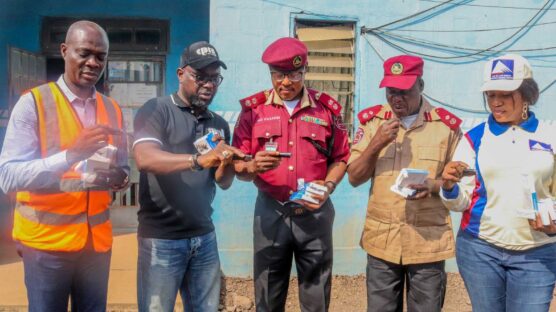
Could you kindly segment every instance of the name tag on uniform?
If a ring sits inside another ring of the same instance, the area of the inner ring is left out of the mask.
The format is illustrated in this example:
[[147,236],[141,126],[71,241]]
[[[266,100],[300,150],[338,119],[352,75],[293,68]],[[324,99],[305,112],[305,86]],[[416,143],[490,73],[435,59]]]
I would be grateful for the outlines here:
[[265,143],[264,148],[265,146],[265,151],[270,152],[274,152],[278,150],[278,146],[277,142],[275,142],[271,140],[271,141]]
[[553,150],[551,146],[551,144],[545,143],[538,141],[529,139],[529,147],[531,151],[544,151],[553,152]]
[[328,126],[328,122],[327,122],[324,120],[323,119],[312,116],[305,115],[301,117],[300,120],[307,122],[314,123],[323,126]]

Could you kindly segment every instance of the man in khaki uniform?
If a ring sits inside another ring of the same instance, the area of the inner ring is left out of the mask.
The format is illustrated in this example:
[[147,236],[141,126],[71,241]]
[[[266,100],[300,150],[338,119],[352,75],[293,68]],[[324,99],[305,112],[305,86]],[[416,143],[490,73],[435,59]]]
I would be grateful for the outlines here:
[[[387,59],[384,64],[384,78],[379,87],[386,87],[387,104],[367,108],[359,113],[360,126],[355,135],[348,167],[349,182],[355,187],[371,179],[372,183],[365,224],[360,244],[368,254],[367,283],[368,311],[402,311],[404,285],[407,281],[407,306],[409,311],[440,312],[444,299],[446,280],[444,260],[454,256],[454,241],[449,212],[443,205],[438,195],[443,167],[450,159],[461,136],[459,127],[461,120],[442,108],[434,108],[422,96],[424,85],[422,78],[423,60],[417,57],[404,55]],[[410,186],[416,193],[406,198],[390,190],[402,168],[427,169],[429,173],[426,183]]]

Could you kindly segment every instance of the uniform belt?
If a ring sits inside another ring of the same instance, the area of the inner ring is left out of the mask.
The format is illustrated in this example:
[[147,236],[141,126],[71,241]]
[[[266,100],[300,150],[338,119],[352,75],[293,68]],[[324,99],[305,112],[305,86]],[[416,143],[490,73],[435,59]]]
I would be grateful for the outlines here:
[[282,213],[283,217],[295,216],[299,216],[305,214],[308,210],[301,205],[297,203],[293,202],[288,202],[284,203],[278,202],[279,204],[277,211],[278,210]]

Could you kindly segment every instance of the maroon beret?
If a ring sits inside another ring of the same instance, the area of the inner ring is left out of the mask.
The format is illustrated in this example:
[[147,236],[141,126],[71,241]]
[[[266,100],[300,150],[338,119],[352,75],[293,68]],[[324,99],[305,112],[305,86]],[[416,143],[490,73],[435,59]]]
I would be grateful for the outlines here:
[[267,64],[282,70],[287,71],[295,70],[303,66],[307,63],[307,57],[308,51],[306,45],[298,39],[288,37],[284,37],[277,40],[270,44],[265,50],[262,56],[262,61]]

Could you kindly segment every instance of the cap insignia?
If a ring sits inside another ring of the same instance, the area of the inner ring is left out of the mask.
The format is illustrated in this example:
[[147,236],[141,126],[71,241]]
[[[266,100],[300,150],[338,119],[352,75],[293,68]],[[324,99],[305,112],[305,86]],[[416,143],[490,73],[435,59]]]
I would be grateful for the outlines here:
[[298,55],[294,57],[292,63],[295,68],[296,68],[300,67],[302,63],[302,59],[301,56]]
[[392,74],[397,75],[403,74],[402,73],[404,68],[402,64],[398,62],[396,63],[395,63],[391,66],[391,70]]

